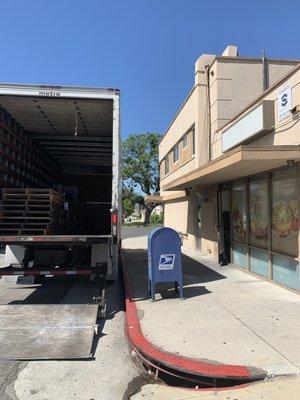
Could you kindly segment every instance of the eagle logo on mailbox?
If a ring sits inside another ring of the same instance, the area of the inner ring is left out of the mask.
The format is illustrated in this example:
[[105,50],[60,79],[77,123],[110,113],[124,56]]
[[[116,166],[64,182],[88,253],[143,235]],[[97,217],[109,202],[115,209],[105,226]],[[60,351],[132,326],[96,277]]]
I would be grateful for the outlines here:
[[175,258],[175,254],[161,254],[160,257],[159,263],[158,270],[171,270],[174,268]]

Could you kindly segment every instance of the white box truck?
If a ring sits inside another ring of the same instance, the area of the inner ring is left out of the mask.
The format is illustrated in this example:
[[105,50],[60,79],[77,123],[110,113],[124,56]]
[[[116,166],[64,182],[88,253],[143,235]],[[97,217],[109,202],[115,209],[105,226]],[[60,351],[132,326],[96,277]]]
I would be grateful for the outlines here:
[[[60,276],[87,275],[96,281],[117,280],[120,237],[121,203],[120,146],[120,94],[118,89],[104,88],[0,83],[0,175],[1,193],[0,216],[0,243],[6,246],[5,266],[0,271],[0,276],[15,275],[26,281],[26,277]],[[49,199],[60,202],[60,212],[59,217],[49,204]],[[102,312],[106,311],[102,291],[97,298]],[[55,220],[56,230],[52,229]]]

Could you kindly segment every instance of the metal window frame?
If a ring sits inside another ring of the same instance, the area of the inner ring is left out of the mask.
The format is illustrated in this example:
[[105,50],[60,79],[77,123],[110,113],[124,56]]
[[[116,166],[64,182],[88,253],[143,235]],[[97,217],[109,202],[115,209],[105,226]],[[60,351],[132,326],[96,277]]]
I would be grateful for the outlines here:
[[167,175],[170,171],[169,155],[168,153],[165,157],[164,162],[164,174]]
[[195,147],[196,147],[195,144],[195,125],[192,129],[192,155],[195,155],[195,150],[196,152]]
[[[178,143],[174,146],[173,151],[173,164],[174,164],[179,161],[180,156],[179,143]],[[178,154],[177,152],[177,157],[175,160],[176,151],[177,150]]]
[[183,136],[182,141],[182,148],[185,149],[188,147],[188,135],[187,133]]

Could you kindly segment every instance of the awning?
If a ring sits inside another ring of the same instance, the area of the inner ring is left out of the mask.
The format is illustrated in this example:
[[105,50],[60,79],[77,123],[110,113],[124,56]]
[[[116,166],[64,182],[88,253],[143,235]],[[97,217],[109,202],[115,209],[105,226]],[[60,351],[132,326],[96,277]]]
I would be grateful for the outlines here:
[[163,199],[161,196],[157,195],[151,195],[145,196],[145,199],[144,199],[146,203],[154,203],[154,204],[158,203],[162,203]]
[[287,161],[300,161],[300,145],[284,146],[250,146],[240,146],[230,151],[211,162],[175,180],[163,185],[163,190],[183,190],[195,186],[205,186],[232,180],[268,171],[287,165]]

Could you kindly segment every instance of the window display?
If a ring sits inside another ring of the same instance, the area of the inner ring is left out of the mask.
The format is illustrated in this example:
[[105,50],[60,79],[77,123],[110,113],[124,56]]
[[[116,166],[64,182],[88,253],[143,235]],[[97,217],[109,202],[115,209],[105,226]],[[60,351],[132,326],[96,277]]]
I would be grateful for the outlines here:
[[239,242],[245,243],[247,234],[247,224],[246,201],[246,184],[238,184],[233,186],[232,195],[232,214],[233,220],[232,224],[233,236],[233,240]]
[[250,214],[250,244],[257,247],[267,249],[268,247],[268,215],[269,211],[268,202],[268,192],[267,179],[261,180],[255,180],[251,181],[249,186],[250,196],[249,202]]
[[276,172],[272,174],[272,250],[276,252],[286,254],[294,257],[298,257],[298,243],[299,221],[299,185],[295,168],[284,171]]

